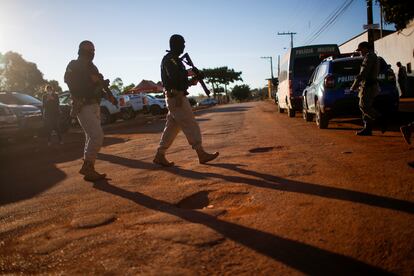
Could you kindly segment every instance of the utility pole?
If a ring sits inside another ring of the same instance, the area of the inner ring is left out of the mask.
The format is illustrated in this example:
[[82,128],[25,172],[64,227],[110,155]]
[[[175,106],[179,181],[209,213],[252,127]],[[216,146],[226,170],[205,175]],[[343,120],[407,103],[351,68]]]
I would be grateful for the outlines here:
[[271,79],[275,78],[274,77],[273,72],[272,57],[271,56],[267,56],[267,57],[262,56],[261,58],[264,59],[270,59],[271,73]]
[[368,43],[370,43],[373,48],[374,45],[374,30],[372,26],[373,24],[373,13],[372,4],[372,0],[366,0],[367,4],[367,25],[369,26],[368,31]]
[[294,32],[282,32],[284,33],[278,32],[278,35],[290,35],[291,37],[291,48],[293,48],[293,35],[295,35],[298,33]]
[[380,38],[384,37],[383,36],[383,8],[380,2]]
[[260,58],[265,59],[270,59],[271,73],[271,77],[272,78],[268,79],[268,98],[271,99],[272,97],[272,93],[274,89],[273,86],[274,75],[273,74],[273,70],[272,57],[270,56],[263,56]]

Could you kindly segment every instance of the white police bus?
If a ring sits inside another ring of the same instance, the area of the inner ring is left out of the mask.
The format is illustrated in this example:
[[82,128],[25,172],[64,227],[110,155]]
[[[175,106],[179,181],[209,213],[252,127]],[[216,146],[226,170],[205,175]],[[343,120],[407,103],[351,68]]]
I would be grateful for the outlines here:
[[335,44],[322,44],[291,48],[283,57],[281,61],[280,72],[278,77],[279,83],[277,93],[275,98],[278,110],[282,114],[286,109],[289,116],[294,118],[296,111],[302,111],[302,93],[308,82],[314,69],[318,66],[321,61],[328,56],[339,54],[339,47]]

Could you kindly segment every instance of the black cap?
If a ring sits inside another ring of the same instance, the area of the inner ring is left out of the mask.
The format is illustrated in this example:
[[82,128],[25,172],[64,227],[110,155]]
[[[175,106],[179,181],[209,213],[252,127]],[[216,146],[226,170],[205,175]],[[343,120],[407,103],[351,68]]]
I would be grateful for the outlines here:
[[362,42],[358,44],[358,49],[357,47],[356,51],[360,51],[361,49],[365,49],[370,50],[371,48],[371,46],[369,42],[365,41],[363,42]]
[[183,45],[185,42],[184,37],[178,34],[175,34],[171,36],[169,41],[170,49],[174,49],[177,45]]

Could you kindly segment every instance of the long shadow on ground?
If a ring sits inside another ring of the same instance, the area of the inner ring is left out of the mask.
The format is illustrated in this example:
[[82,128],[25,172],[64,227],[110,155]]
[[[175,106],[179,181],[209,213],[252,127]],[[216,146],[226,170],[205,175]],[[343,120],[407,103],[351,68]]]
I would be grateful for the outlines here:
[[[66,174],[61,170],[57,168],[55,164],[67,162],[79,159],[83,156],[84,138],[84,133],[77,133],[63,136],[66,144],[57,146],[47,147],[45,138],[38,141],[33,141],[28,145],[12,145],[6,148],[2,148],[0,152],[1,167],[0,170],[0,206],[3,205],[31,198],[49,189],[62,180],[66,178]],[[104,142],[104,146],[125,142],[124,139],[105,137]]]
[[[412,214],[414,213],[414,203],[398,199],[361,192],[349,190],[342,188],[330,187],[317,184],[285,179],[283,178],[246,169],[244,165],[238,164],[221,163],[217,164],[209,164],[209,166],[218,167],[234,171],[250,177],[225,175],[212,172],[199,172],[176,167],[162,169],[173,174],[191,179],[199,180],[213,178],[222,180],[233,183],[242,183],[253,186],[274,190],[298,193],[345,201],[358,203],[381,208],[400,211]],[[99,159],[132,168],[155,170],[160,167],[145,162],[101,153]]]
[[325,274],[328,275],[384,275],[391,274],[386,271],[349,257],[312,246],[307,244],[243,226],[221,220],[201,212],[194,210],[184,210],[176,207],[167,202],[155,199],[138,192],[132,192],[115,186],[105,181],[94,183],[94,188],[132,201],[140,205],[153,210],[170,214],[181,218],[187,221],[204,225],[216,231],[229,239],[293,268],[306,274],[315,275]]

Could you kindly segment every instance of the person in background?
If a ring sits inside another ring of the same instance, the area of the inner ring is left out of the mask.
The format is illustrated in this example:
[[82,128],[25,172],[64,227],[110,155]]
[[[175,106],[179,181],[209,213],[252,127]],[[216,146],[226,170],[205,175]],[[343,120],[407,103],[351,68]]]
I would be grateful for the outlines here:
[[60,120],[59,98],[57,93],[53,89],[51,85],[47,85],[45,88],[45,92],[42,99],[43,103],[43,116],[45,127],[47,132],[48,140],[48,146],[50,146],[52,142],[53,130],[56,133],[59,141],[59,144],[63,144],[62,137],[59,124]]
[[402,66],[401,62],[398,61],[396,64],[399,69],[398,70],[398,82],[400,89],[401,93],[401,97],[403,97],[407,96],[407,72],[405,67],[403,66]]

